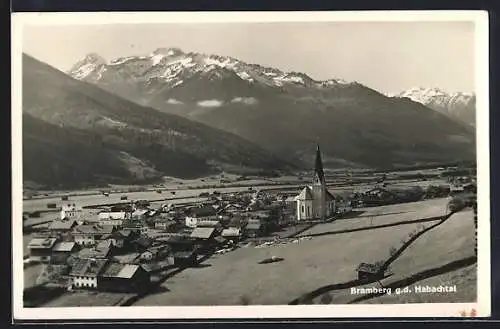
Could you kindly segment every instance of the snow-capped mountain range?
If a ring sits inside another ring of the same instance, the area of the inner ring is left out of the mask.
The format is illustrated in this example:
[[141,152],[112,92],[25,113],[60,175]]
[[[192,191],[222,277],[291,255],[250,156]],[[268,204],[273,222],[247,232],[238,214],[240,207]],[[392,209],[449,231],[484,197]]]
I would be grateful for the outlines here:
[[474,93],[462,92],[457,92],[449,93],[437,88],[431,88],[415,87],[399,93],[386,95],[390,97],[405,97],[422,104],[441,113],[455,118],[470,125],[475,126],[475,104],[476,98]]
[[473,158],[475,142],[471,128],[408,98],[391,98],[358,82],[349,82],[341,79],[315,80],[306,74],[293,71],[289,72],[256,64],[251,64],[232,57],[189,52],[176,48],[159,48],[148,54],[116,58],[109,61],[96,54],[90,54],[74,65],[67,73],[75,79],[85,81],[137,104],[186,118],[238,136],[270,151],[289,161],[300,159],[303,163],[311,161],[316,142],[322,143],[325,164],[332,167],[352,166],[385,167],[389,166],[446,161],[453,159]]
[[158,48],[148,55],[123,57],[107,61],[96,53],[89,54],[83,59],[75,64],[68,72],[72,77],[89,82],[103,82],[111,79],[115,84],[121,80],[138,83],[141,88],[154,89],[154,84],[159,82],[172,88],[182,85],[190,79],[201,75],[213,79],[234,75],[251,84],[261,83],[271,87],[279,88],[288,85],[323,88],[342,85],[355,84],[355,82],[348,82],[341,79],[332,79],[321,81],[317,81],[302,73],[292,72],[284,72],[277,69],[262,66],[255,64],[249,64],[231,57],[190,52],[186,53],[177,48]]

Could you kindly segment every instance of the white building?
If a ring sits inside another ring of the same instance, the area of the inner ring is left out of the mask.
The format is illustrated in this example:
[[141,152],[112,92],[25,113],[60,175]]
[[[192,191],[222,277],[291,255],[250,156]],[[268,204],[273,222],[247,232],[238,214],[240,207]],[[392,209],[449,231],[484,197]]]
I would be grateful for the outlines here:
[[70,273],[70,277],[72,278],[72,285],[76,288],[98,288],[98,278],[101,273],[109,261],[105,259],[79,259],[74,265]]
[[336,205],[334,196],[327,190],[319,146],[318,144],[316,154],[315,168],[312,185],[304,187],[304,189],[295,197],[296,205],[296,217],[298,221],[318,219],[326,220],[334,215],[336,210]]
[[129,219],[131,218],[131,214],[127,212],[123,211],[119,211],[121,212],[102,212],[98,214],[99,220],[120,220]]
[[77,221],[81,218],[83,214],[83,210],[82,207],[80,207],[73,203],[74,204],[70,204],[62,205],[60,213],[60,216],[61,220],[67,219],[70,220],[77,220]]

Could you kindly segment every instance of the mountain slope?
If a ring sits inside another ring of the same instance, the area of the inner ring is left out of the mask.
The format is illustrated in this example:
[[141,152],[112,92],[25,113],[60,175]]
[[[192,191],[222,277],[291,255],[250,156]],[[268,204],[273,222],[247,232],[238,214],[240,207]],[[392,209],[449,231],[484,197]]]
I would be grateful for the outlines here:
[[437,88],[421,88],[412,88],[395,95],[395,97],[405,97],[422,104],[430,108],[453,118],[455,118],[471,126],[475,126],[475,112],[476,96],[471,93],[458,92],[452,93],[448,93]]
[[475,158],[475,139],[474,132],[444,115],[412,101],[402,98],[390,98],[356,82],[348,82],[338,79],[317,81],[302,73],[282,71],[246,63],[230,57],[184,52],[175,48],[164,49],[160,48],[148,55],[121,58],[108,62],[94,54],[77,63],[68,73],[74,77],[89,82],[141,104],[146,104],[163,112],[172,113],[236,134],[283,156],[296,157],[304,161],[312,161],[315,143],[321,143],[326,165],[331,167],[348,166],[389,167],[461,160],[471,160]]
[[[194,177],[214,172],[227,167],[254,170],[275,170],[291,168],[289,164],[270,153],[239,137],[177,116],[160,112],[154,109],[140,106],[109,93],[95,86],[73,79],[65,74],[27,55],[23,55],[23,112],[43,122],[58,126],[57,133],[70,138],[52,138],[50,142],[56,145],[52,154],[59,157],[61,167],[66,167],[74,171],[75,179],[82,183],[92,178],[94,182],[101,173],[94,165],[92,157],[102,157],[103,167],[109,162],[109,169],[102,173],[124,181],[131,177],[130,167],[139,168],[141,173],[145,170],[149,173],[146,178],[140,174],[132,175],[134,179],[145,179],[162,175],[182,177]],[[44,143],[43,134],[50,129],[36,121],[28,119],[24,129],[25,141],[25,159],[36,159],[37,146]],[[37,180],[36,172],[51,172],[52,161],[46,160],[41,168],[29,168],[30,161],[26,162],[25,172],[30,172],[30,179]],[[75,154],[90,152],[89,161],[85,162],[86,157],[81,158],[85,166],[77,166],[67,151],[73,148]],[[84,146],[75,144],[78,140],[77,134],[83,134],[82,142],[95,139],[90,150]],[[114,171],[118,165],[125,161],[127,169]],[[61,184],[66,183],[64,175],[56,181]],[[89,169],[87,174],[82,173],[83,167]],[[93,154],[94,145],[100,146]],[[61,156],[55,150],[61,150]]]

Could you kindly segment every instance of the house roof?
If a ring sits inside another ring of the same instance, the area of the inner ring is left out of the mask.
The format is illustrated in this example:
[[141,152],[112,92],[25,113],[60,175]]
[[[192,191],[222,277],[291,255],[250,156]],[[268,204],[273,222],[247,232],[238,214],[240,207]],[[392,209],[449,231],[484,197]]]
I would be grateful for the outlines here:
[[52,249],[52,251],[61,252],[71,252],[75,246],[77,244],[74,242],[58,242],[60,243],[56,243]]
[[58,239],[54,238],[46,237],[48,238],[34,238],[29,242],[28,247],[30,249],[52,249]]
[[231,236],[229,237],[239,236],[240,234],[240,229],[231,227],[231,228],[224,229],[221,234],[223,236]]
[[259,222],[250,222],[245,226],[245,230],[257,230],[261,228],[262,224]]
[[374,274],[379,272],[381,269],[381,267],[379,265],[366,263],[362,263],[358,266],[357,271],[361,271],[370,273]]
[[312,193],[310,187],[306,186],[295,198],[295,200],[312,200],[313,198]]
[[198,227],[194,229],[190,236],[192,238],[207,239],[211,237],[215,230],[215,228],[211,227]]
[[70,274],[70,276],[89,276],[96,277],[101,273],[108,261],[107,259],[78,259],[72,267]]
[[139,265],[131,264],[109,263],[109,264],[104,270],[102,274],[103,277],[107,277],[122,278],[129,279],[133,277],[135,273],[139,270],[140,266]]
[[73,234],[108,234],[112,233],[113,229],[113,227],[108,225],[104,226],[100,226],[96,224],[92,225],[84,224],[85,225],[80,225],[76,226],[73,230]]
[[175,252],[174,255],[175,258],[187,258],[193,256],[194,252],[192,251],[177,251],[179,252]]
[[102,248],[87,248],[83,249],[78,253],[78,257],[82,259],[90,259],[97,258],[102,259],[108,257],[108,256],[110,252],[110,248],[100,247]]
[[76,226],[76,221],[74,220],[66,221],[54,220],[49,226],[49,230],[68,230],[72,229],[75,224]]

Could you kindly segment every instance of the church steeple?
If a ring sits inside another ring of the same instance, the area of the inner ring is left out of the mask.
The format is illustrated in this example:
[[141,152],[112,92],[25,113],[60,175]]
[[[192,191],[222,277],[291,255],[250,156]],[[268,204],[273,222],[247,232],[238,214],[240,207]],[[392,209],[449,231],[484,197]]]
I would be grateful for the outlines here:
[[313,183],[315,184],[319,184],[324,185],[325,183],[325,178],[324,174],[323,167],[319,145],[320,144],[317,144],[316,157],[315,162],[315,166],[314,179]]

